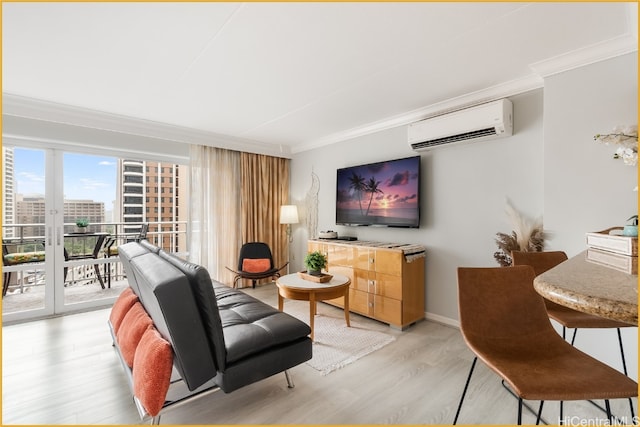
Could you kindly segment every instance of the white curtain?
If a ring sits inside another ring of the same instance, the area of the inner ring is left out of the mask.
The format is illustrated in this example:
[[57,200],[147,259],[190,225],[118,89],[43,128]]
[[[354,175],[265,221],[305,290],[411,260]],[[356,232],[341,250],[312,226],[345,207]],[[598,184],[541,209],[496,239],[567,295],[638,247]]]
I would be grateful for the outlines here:
[[190,199],[189,220],[190,227],[188,234],[190,261],[204,266],[209,271],[211,278],[232,286],[233,274],[224,267],[236,269],[241,242],[241,185],[240,152],[211,147],[191,145],[190,152],[190,194],[186,195]]

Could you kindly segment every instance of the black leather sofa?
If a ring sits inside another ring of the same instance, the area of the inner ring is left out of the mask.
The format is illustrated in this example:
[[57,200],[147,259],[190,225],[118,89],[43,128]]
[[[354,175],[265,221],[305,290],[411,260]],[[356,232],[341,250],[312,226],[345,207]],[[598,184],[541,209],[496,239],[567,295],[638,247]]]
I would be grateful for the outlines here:
[[[312,343],[309,337],[310,329],[308,325],[242,292],[211,279],[206,269],[201,266],[185,261],[145,241],[129,243],[119,246],[118,252],[131,288],[161,336],[170,343],[173,354],[173,371],[170,388],[161,412],[180,402],[218,390],[228,393],[281,372],[285,373],[289,387],[294,387],[287,370],[310,359],[312,355]],[[158,423],[160,414],[150,414],[133,394],[142,418],[152,417],[153,423]],[[118,350],[118,341],[112,324],[110,323],[114,344]],[[132,380],[132,368],[122,361],[128,376]]]

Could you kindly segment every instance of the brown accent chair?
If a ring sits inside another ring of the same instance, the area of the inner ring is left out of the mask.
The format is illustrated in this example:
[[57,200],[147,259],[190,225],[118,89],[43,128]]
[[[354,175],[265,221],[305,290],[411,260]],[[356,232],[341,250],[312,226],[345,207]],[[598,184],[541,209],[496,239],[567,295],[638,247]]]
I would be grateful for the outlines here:
[[459,403],[454,422],[456,424],[472,374],[478,358],[503,379],[518,397],[518,426],[522,423],[523,399],[541,400],[538,415],[539,422],[544,400],[579,400],[604,399],[608,418],[613,423],[608,399],[636,397],[638,393],[638,384],[620,372],[576,349],[558,335],[552,325],[546,311],[543,299],[533,288],[534,270],[531,266],[514,266],[490,268],[458,268],[458,300],[461,332],[466,343],[475,356]]

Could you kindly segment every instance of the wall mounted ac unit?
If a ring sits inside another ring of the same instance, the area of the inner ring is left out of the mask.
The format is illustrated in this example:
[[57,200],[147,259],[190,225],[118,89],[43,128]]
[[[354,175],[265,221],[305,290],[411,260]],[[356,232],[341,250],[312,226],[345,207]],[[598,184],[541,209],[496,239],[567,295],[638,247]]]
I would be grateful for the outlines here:
[[499,100],[434,117],[410,124],[408,128],[408,140],[410,147],[416,151],[425,151],[440,146],[464,142],[474,142],[513,135],[512,102],[507,99]]

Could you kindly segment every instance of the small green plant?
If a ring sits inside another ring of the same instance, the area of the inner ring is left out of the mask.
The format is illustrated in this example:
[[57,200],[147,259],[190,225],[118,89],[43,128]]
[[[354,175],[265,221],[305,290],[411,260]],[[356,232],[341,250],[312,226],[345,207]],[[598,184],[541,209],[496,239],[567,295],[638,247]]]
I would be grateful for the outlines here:
[[76,220],[76,223],[77,227],[84,228],[88,226],[89,224],[89,220],[86,218],[80,218]]
[[327,264],[327,258],[324,254],[319,251],[313,251],[315,252],[308,253],[304,259],[304,263],[310,273],[313,272],[320,272],[324,268],[326,268]]
[[638,224],[638,215],[634,215],[627,219],[628,222],[631,221],[630,225],[637,226]]

